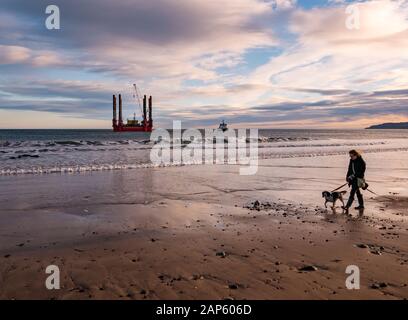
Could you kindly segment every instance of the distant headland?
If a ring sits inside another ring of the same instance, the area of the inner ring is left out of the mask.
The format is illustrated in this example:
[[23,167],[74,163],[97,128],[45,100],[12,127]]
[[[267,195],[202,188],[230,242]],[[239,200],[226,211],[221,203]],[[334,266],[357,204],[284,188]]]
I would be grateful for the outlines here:
[[371,126],[365,129],[408,129],[408,122],[402,122],[400,123],[387,123],[376,125]]

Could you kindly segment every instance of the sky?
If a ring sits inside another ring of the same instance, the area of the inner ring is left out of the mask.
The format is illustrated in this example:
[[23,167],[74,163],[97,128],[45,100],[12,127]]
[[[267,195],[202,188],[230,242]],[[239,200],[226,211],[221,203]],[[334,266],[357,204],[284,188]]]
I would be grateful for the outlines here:
[[[235,128],[361,128],[380,123],[408,121],[408,0],[346,1],[342,0],[163,0],[0,0],[0,128],[111,128],[112,95],[121,93],[124,97],[124,113],[126,117],[141,116],[132,85],[136,84],[141,92],[154,97],[154,118],[156,127],[171,128],[173,120],[182,121],[183,127],[217,127],[222,118]],[[60,30],[46,29],[46,7],[51,4],[58,6],[60,13]]]

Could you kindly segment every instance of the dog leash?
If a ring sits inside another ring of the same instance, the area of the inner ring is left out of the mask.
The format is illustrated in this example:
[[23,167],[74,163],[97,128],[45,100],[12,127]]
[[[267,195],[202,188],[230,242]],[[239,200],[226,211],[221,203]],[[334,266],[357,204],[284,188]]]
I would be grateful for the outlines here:
[[377,196],[381,196],[379,195],[373,191],[369,190],[371,189],[367,189],[365,190]]
[[[367,188],[366,191],[367,191],[377,196],[386,198],[386,199],[394,201],[396,199],[390,198],[392,197],[382,196]],[[332,191],[333,192],[335,192],[341,189],[347,185],[348,185],[348,182],[343,185]]]
[[348,185],[348,182],[338,188],[332,191],[333,192],[335,192],[341,189],[347,185]]

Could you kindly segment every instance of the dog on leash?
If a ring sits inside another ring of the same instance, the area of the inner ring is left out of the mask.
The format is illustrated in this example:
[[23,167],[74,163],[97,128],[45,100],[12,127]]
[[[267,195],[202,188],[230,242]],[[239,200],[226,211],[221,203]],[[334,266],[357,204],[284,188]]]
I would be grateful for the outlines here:
[[344,196],[347,192],[348,191],[334,192],[324,191],[322,194],[322,196],[325,200],[325,206],[327,209],[327,203],[333,203],[332,209],[333,208],[334,210],[337,200],[341,201],[344,208],[344,203],[343,194]]

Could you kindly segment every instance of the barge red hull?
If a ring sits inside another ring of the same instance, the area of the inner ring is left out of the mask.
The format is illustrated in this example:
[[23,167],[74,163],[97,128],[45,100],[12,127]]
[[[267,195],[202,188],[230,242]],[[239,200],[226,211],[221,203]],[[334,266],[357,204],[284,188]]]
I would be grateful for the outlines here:
[[113,126],[113,131],[116,132],[152,132],[153,130],[153,128],[151,127],[132,127],[122,126],[124,127],[117,126]]

